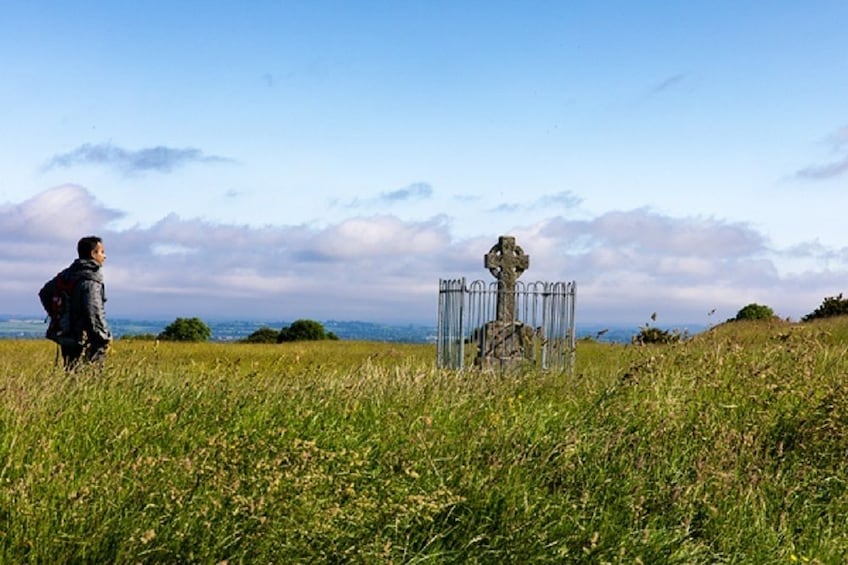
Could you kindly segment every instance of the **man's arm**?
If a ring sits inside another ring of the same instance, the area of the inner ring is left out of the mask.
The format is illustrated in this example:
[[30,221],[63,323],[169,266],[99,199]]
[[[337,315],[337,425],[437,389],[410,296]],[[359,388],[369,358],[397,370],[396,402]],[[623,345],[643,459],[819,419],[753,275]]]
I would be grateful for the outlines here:
[[89,338],[103,342],[107,342],[111,341],[112,337],[105,315],[105,294],[104,285],[99,282],[91,280],[81,280],[82,288],[82,294],[84,313],[86,321],[86,329],[89,334]]

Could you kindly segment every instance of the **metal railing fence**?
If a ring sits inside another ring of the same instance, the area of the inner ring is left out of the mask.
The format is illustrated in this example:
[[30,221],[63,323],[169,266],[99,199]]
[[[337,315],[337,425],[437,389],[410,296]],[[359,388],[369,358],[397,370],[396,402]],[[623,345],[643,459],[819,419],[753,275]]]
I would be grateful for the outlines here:
[[437,366],[443,368],[463,369],[471,363],[479,367],[532,367],[555,370],[570,369],[573,365],[575,346],[575,314],[576,282],[517,282],[515,288],[513,320],[496,320],[498,296],[502,291],[497,281],[487,283],[481,280],[466,283],[466,278],[455,279],[439,279],[439,294],[437,338]]

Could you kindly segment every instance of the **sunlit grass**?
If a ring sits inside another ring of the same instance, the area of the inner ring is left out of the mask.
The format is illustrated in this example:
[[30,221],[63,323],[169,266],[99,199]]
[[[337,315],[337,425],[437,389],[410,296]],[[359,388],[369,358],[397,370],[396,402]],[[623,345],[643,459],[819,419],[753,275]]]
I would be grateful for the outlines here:
[[43,341],[0,341],[0,560],[4,562],[540,562],[842,562],[848,551],[848,436],[847,321],[804,324],[729,323],[675,346],[639,347],[580,342],[573,373],[482,374],[436,371],[433,346],[343,342],[272,345],[116,342],[105,369],[68,376],[54,367],[55,351]]

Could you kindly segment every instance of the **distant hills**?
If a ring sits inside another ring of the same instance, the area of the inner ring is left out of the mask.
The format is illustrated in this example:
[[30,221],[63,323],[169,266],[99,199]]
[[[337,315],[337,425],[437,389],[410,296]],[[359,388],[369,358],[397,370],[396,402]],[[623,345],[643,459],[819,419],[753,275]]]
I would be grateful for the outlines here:
[[[366,340],[390,342],[424,343],[436,341],[436,326],[416,325],[393,325],[356,321],[330,321],[321,322],[326,330],[335,333],[342,340]],[[203,320],[211,328],[213,341],[236,341],[246,337],[261,327],[270,327],[278,330],[292,323],[283,321],[231,320]],[[46,327],[43,319],[34,317],[0,316],[0,338],[34,339],[43,337]],[[139,320],[135,319],[108,318],[113,335],[117,338],[129,335],[158,334],[172,321]]]
[[[387,324],[359,321],[341,321],[329,320],[321,322],[326,330],[335,333],[341,340],[353,340],[414,343],[435,343],[437,334],[436,327],[422,324]],[[241,340],[263,326],[279,329],[292,323],[283,321],[231,320],[204,320],[212,331],[212,340],[224,342]],[[6,316],[0,315],[0,339],[32,339],[43,338],[46,327],[43,318]],[[619,343],[629,343],[632,336],[638,332],[639,328],[625,325],[577,325],[577,339],[588,337],[602,342]],[[159,334],[171,321],[153,321],[130,319],[110,318],[109,322],[114,335],[118,338],[129,335]],[[702,331],[704,326],[678,327],[693,334]]]

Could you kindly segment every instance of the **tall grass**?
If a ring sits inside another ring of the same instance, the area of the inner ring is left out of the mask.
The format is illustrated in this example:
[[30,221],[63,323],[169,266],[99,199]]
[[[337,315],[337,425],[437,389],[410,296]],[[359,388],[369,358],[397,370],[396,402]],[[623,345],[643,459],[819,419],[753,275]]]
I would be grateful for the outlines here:
[[0,559],[4,562],[540,562],[685,563],[807,561],[837,564],[848,556],[848,392],[847,323],[840,321],[805,325],[733,323],[673,346],[643,347],[580,343],[574,373],[497,374],[435,370],[435,350],[430,346],[342,342],[276,345],[116,343],[105,368],[68,376],[54,367],[54,351],[47,342],[0,341]]

